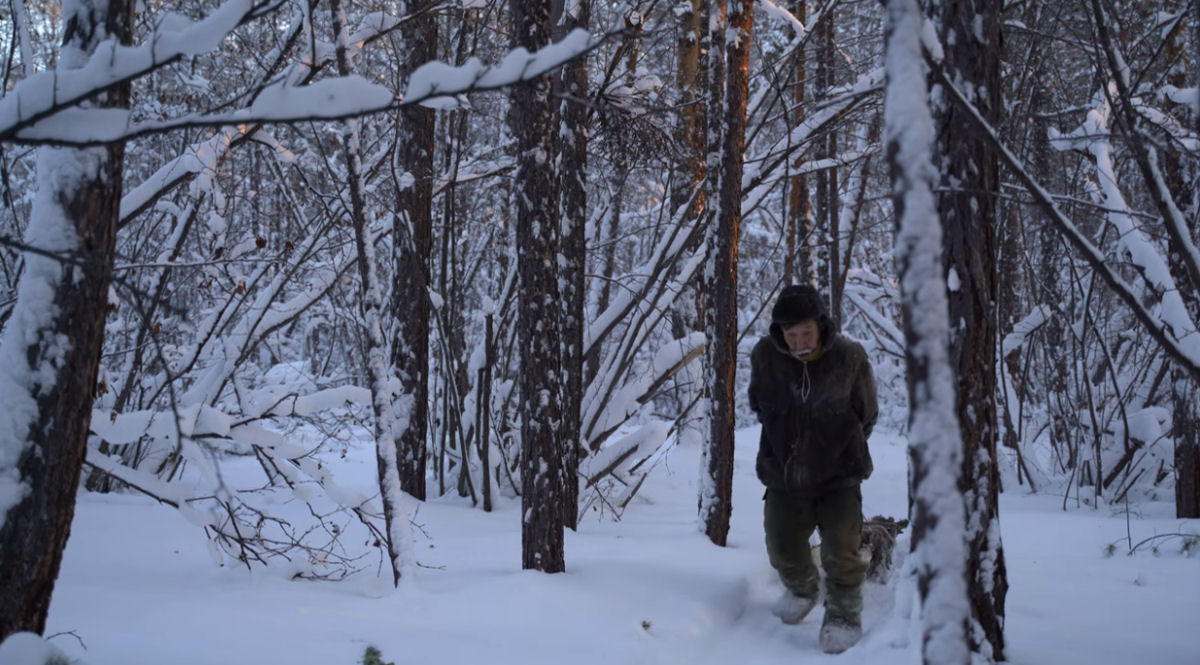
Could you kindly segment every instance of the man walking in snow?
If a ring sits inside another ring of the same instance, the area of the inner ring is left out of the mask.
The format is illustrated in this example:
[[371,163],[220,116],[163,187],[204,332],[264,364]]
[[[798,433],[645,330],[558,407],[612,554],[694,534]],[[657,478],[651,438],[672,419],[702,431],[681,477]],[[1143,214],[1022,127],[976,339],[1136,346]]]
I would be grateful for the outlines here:
[[822,650],[840,654],[861,639],[862,586],[866,565],[859,557],[862,517],[861,481],[870,476],[873,466],[866,442],[877,419],[877,398],[872,369],[862,345],[839,334],[821,296],[809,285],[785,286],[773,307],[771,328],[752,350],[749,402],[763,426],[755,471],[765,486],[764,524],[768,557],[787,589],[772,611],[786,624],[800,623],[815,605],[819,595],[819,577],[808,540],[815,529],[819,530],[821,563],[826,575],[825,617],[819,634]]

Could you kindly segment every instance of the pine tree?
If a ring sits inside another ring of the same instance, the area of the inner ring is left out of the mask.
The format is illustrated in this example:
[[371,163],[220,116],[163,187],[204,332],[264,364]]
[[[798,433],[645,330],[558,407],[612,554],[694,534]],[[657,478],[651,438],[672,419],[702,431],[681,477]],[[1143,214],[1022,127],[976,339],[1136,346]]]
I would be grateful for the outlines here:
[[[5,497],[16,495],[13,504],[0,503],[0,641],[19,630],[42,633],[74,513],[76,492],[85,455],[91,412],[106,318],[122,187],[123,141],[108,146],[88,148],[44,147],[38,155],[39,189],[26,233],[27,244],[52,255],[28,252],[16,304],[0,341],[0,354],[7,366],[0,378],[0,393],[7,397],[0,420],[0,483]],[[132,37],[133,5],[127,1],[93,6],[72,2],[63,18],[65,29],[58,67],[67,69],[83,67],[91,53],[108,38],[127,45]],[[130,84],[118,84],[84,105],[92,107],[129,107]]]
[[[999,190],[999,161],[994,147],[962,109],[934,85],[931,94],[937,142],[933,157],[939,177],[938,213],[942,223],[951,327],[950,354],[956,377],[957,410],[963,445],[961,487],[967,504],[968,578],[973,620],[981,630],[970,632],[973,650],[997,661],[1004,660],[1003,618],[1007,579],[998,515],[999,478],[997,452],[996,302],[997,298],[996,198]],[[969,100],[994,126],[1001,111],[1000,86],[1000,2],[996,0],[933,2],[928,7],[943,44],[944,59],[941,64],[951,81],[962,81]]]
[[[517,150],[517,170],[515,178],[517,263],[519,275],[518,348],[521,363],[520,388],[522,503],[522,568],[554,573],[564,571],[563,466],[565,444],[561,439],[563,412],[562,303],[559,279],[560,228],[556,160],[557,101],[552,97],[553,75],[546,74],[520,83],[512,89],[511,123]],[[513,45],[533,52],[549,44],[552,29],[550,0],[514,0],[511,5]]]
[[[731,0],[728,9],[728,32],[733,38],[725,38],[726,31],[715,28],[711,34],[712,43],[724,44],[724,70],[723,105],[710,96],[709,112],[721,118],[720,159],[708,166],[716,171],[716,187],[708,199],[718,201],[709,238],[709,265],[706,308],[708,339],[707,357],[710,370],[711,390],[710,397],[711,433],[705,449],[701,503],[701,518],[710,541],[725,546],[731,512],[734,441],[738,319],[737,314],[737,278],[738,244],[741,219],[741,198],[749,72],[749,56],[753,32],[753,3],[746,0]],[[710,67],[720,64],[721,55],[710,53]],[[710,144],[716,136],[710,129]]]

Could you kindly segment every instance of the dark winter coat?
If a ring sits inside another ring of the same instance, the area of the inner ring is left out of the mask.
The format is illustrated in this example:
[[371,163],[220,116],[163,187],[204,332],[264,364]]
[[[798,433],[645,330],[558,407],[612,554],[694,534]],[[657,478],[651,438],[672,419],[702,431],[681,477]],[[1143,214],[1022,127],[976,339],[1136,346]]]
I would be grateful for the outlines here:
[[837,333],[826,317],[821,317],[822,355],[812,362],[803,362],[789,354],[780,323],[772,323],[769,334],[761,339],[752,351],[749,402],[763,426],[756,466],[758,477],[768,488],[783,490],[802,496],[818,496],[836,489],[854,485],[869,477],[874,467],[866,444],[878,415],[876,387],[867,355],[861,345]]

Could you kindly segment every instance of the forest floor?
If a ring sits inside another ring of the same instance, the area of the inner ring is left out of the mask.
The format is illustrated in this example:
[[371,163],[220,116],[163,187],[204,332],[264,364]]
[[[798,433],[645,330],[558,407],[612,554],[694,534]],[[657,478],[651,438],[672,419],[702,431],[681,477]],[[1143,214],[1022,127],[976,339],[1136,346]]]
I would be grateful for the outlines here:
[[[918,662],[919,639],[904,616],[911,610],[913,583],[901,583],[896,569],[887,584],[867,584],[864,641],[840,656],[825,656],[816,646],[821,607],[799,626],[783,626],[768,610],[781,588],[766,560],[761,525],[762,488],[752,473],[758,428],[738,432],[732,527],[727,548],[711,546],[695,524],[699,451],[678,446],[661,462],[620,521],[591,514],[566,538],[566,574],[550,575],[520,570],[519,500],[508,500],[488,514],[454,494],[416,506],[418,575],[399,591],[380,593],[373,576],[360,575],[338,582],[293,581],[277,571],[249,573],[243,566],[216,566],[202,531],[174,510],[137,495],[82,494],[46,630],[59,650],[88,665],[186,665],[243,664],[350,665],[360,662],[368,645],[380,649],[385,663],[406,664],[666,664],[877,663]],[[1130,544],[1160,534],[1200,532],[1200,520],[1176,520],[1170,504],[1151,503],[1122,508],[1063,505],[1062,496],[1034,495],[1017,486],[1001,496],[1001,525],[1009,582],[1006,631],[1008,661],[1021,665],[1077,665],[1116,664],[1195,665],[1200,662],[1200,643],[1193,632],[1200,613],[1200,552],[1181,552],[1182,538],[1165,537],[1127,556]],[[864,486],[865,515],[905,515],[905,440],[891,432],[877,432],[871,442],[877,472]],[[373,452],[365,446],[335,460],[341,482],[369,488],[376,472]],[[897,548],[908,549],[907,530]]]

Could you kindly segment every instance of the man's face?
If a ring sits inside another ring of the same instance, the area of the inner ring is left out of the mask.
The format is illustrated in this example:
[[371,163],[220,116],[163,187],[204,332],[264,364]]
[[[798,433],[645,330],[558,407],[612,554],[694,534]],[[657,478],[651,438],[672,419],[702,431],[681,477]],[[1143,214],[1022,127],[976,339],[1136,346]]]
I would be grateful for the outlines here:
[[793,324],[783,328],[784,338],[790,350],[795,351],[804,351],[814,349],[819,344],[819,327],[816,321],[810,319]]

